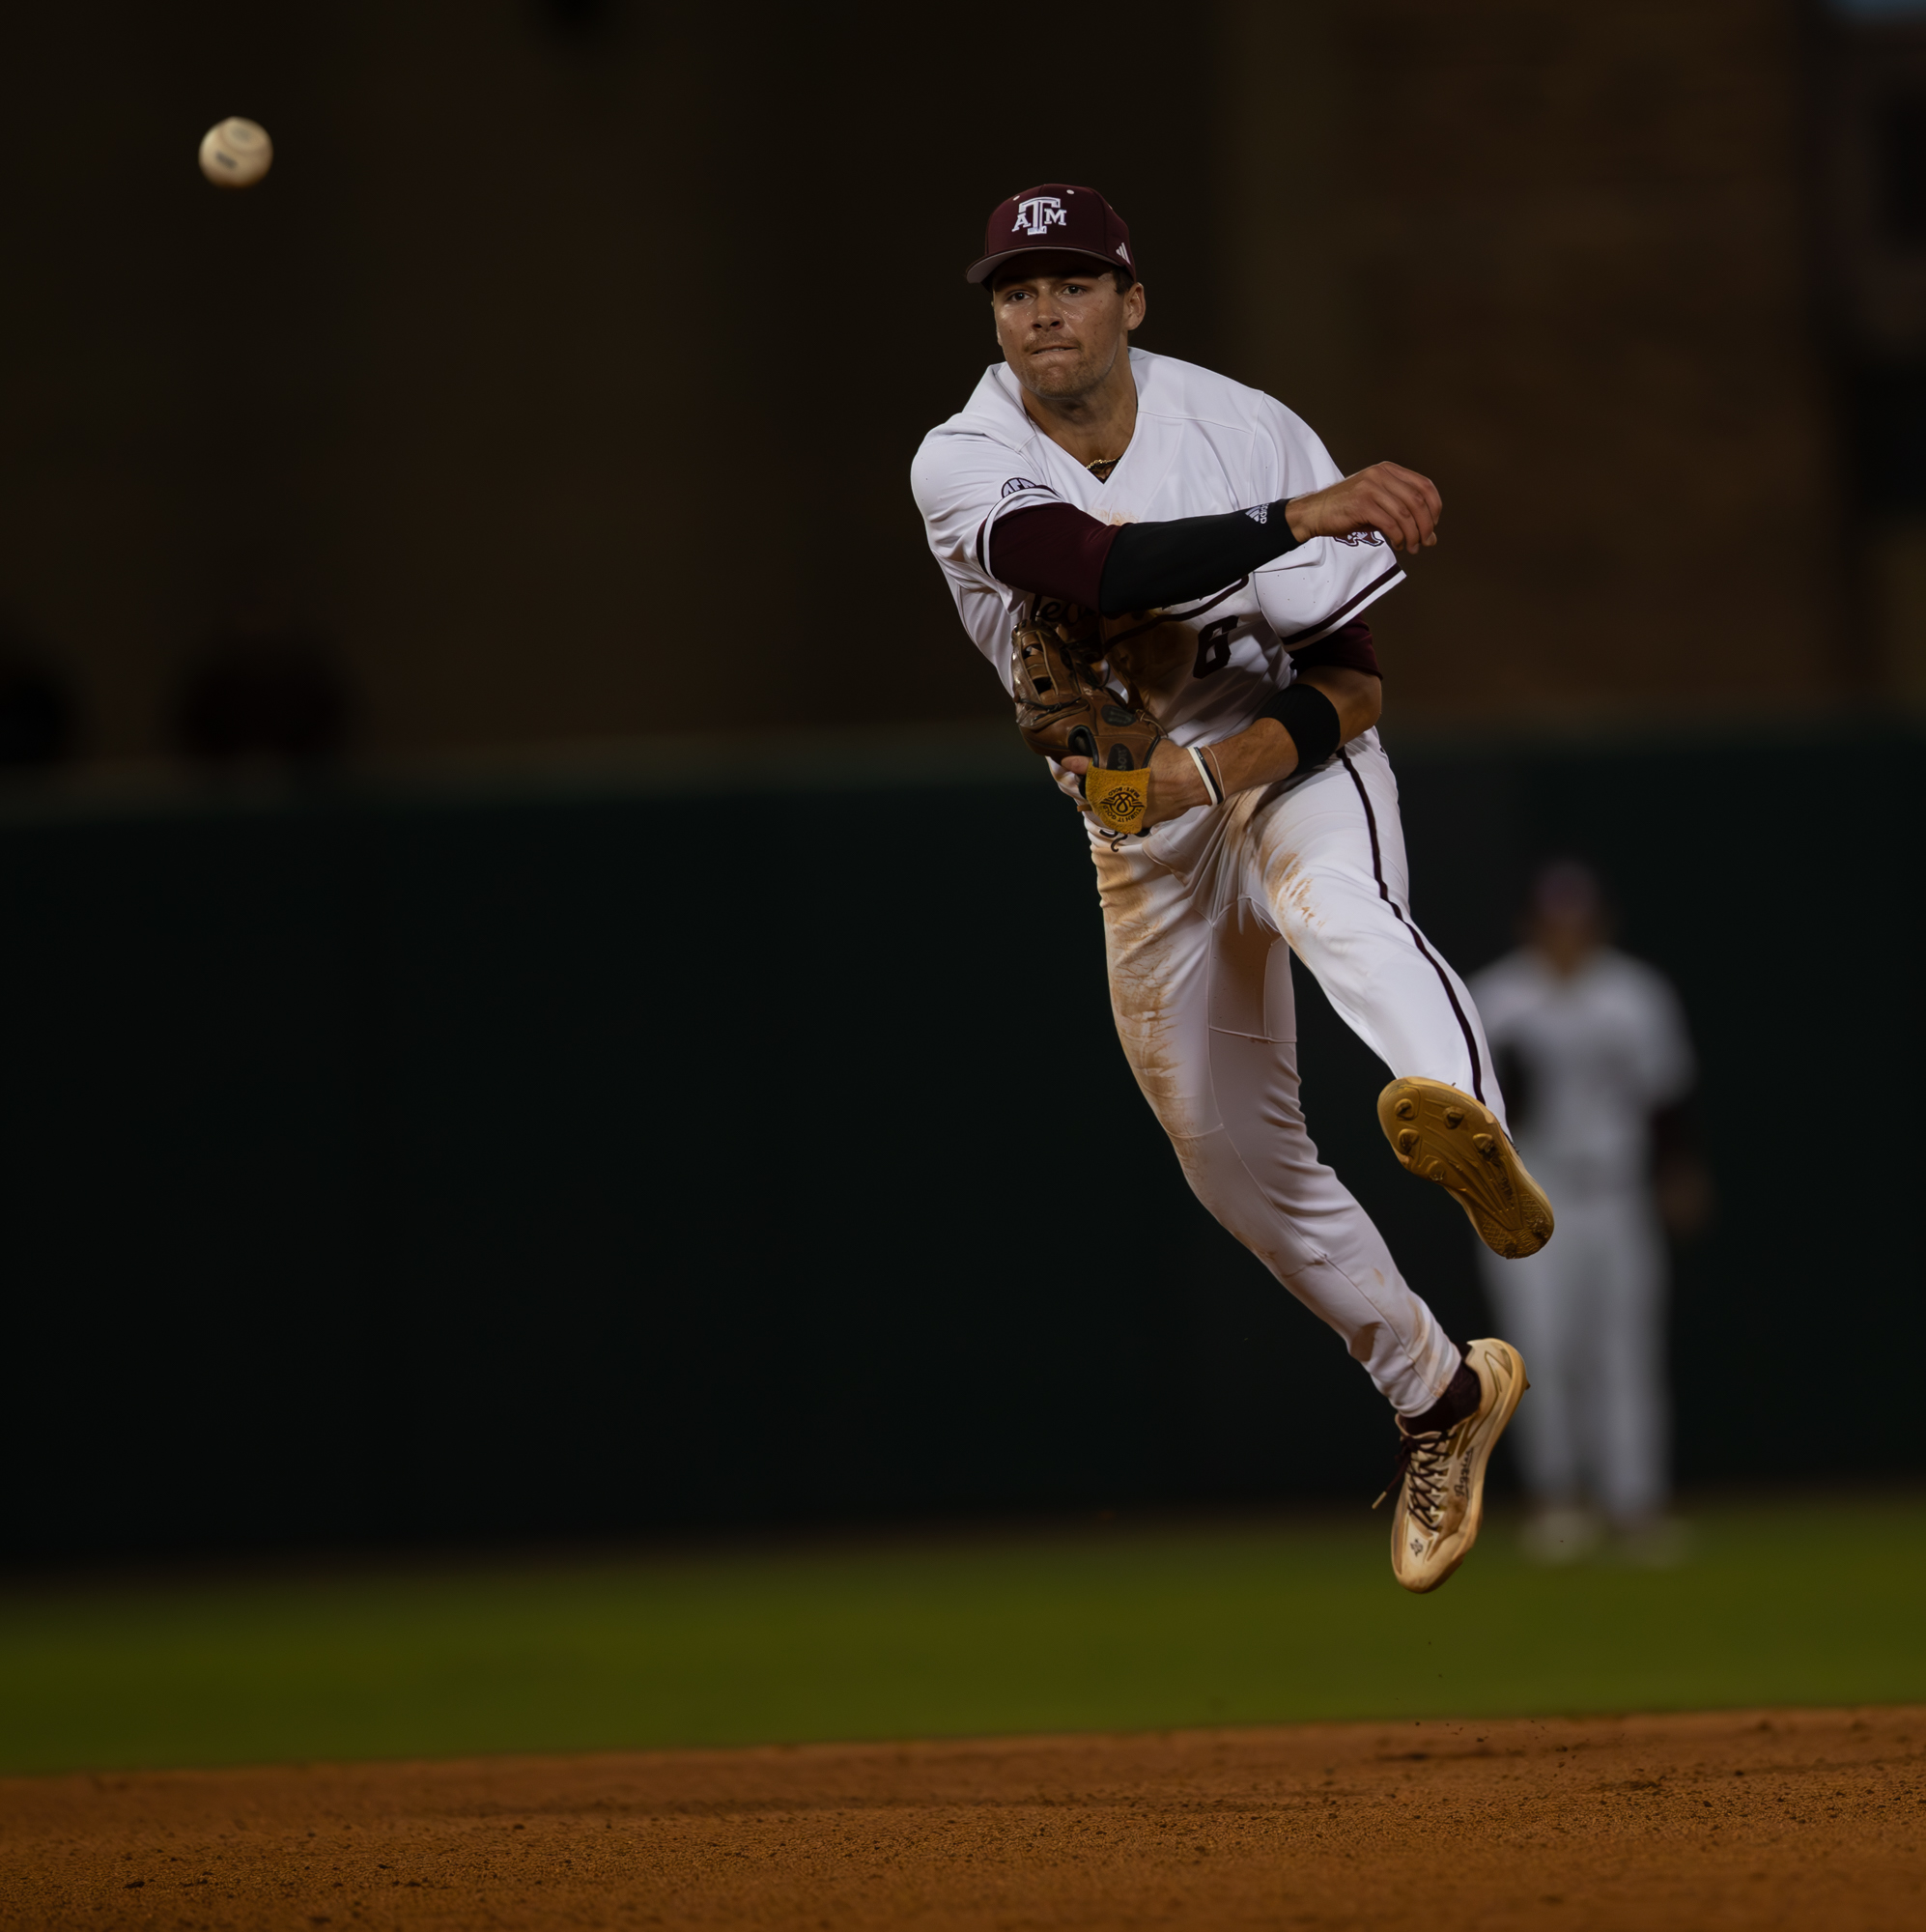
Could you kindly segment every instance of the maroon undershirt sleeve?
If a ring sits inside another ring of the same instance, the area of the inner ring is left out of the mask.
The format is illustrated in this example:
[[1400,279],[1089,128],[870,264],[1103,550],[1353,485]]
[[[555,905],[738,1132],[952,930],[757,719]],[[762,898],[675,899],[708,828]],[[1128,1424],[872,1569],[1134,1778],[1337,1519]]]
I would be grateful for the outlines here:
[[990,534],[991,572],[1004,583],[1095,610],[1099,605],[1103,568],[1118,534],[1118,526],[1103,524],[1073,505],[1043,504],[1001,516]]
[[1370,630],[1363,621],[1354,619],[1313,643],[1290,653],[1294,667],[1299,672],[1314,668],[1345,668],[1381,676]]

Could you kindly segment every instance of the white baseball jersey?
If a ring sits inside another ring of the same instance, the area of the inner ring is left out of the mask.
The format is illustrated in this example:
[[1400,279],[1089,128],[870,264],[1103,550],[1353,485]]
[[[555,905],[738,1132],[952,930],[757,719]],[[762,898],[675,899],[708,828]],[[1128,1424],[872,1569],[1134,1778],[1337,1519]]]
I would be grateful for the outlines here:
[[[1043,503],[1066,502],[1108,524],[1156,522],[1255,509],[1334,484],[1343,475],[1309,426],[1271,397],[1195,365],[1133,349],[1129,354],[1140,401],[1132,441],[1107,482],[1101,482],[1030,420],[1013,375],[1001,361],[987,369],[967,408],[925,437],[913,466],[911,485],[966,629],[1009,689],[1011,632],[1030,614],[1048,621],[1051,603],[1000,582],[990,570],[990,536],[998,519]],[[1289,650],[1325,636],[1403,580],[1396,553],[1374,532],[1338,539],[1314,538],[1232,585],[1167,612],[1158,630],[1155,675],[1143,679],[1144,695],[1172,739],[1180,746],[1214,742],[1245,727],[1268,696],[1291,680]]]
[[1519,1151],[1559,1207],[1562,1197],[1645,1187],[1651,1158],[1650,1122],[1654,1111],[1681,1099],[1694,1082],[1693,1058],[1677,995],[1657,970],[1612,949],[1598,950],[1569,980],[1559,978],[1535,949],[1512,952],[1472,979],[1471,989],[1493,1050],[1517,1052],[1526,1081],[1526,1107],[1517,1130]]

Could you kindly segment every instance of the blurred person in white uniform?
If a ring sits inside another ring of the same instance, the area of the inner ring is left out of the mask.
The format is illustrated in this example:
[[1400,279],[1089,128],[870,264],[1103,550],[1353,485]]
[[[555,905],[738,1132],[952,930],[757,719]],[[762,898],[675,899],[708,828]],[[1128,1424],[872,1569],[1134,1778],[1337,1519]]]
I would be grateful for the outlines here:
[[1577,1560],[1611,1532],[1629,1556],[1662,1562],[1681,1554],[1684,1531],[1668,1518],[1670,1425],[1665,1345],[1668,1270],[1665,1233],[1687,1236],[1707,1219],[1711,1196],[1705,1171],[1685,1137],[1683,1107],[1695,1083],[1695,1064],[1678,994],[1658,971],[1610,947],[1608,914],[1599,878],[1585,867],[1568,859],[1547,867],[1536,880],[1525,923],[1526,943],[1469,982],[1497,1065],[1518,1151],[1550,1198],[1558,1218],[1558,1236],[1533,1258],[1503,1262],[1481,1252],[1486,1285],[1502,1329],[1529,1362],[1534,1400],[1521,1407],[1514,1435],[1534,1512],[1524,1532],[1527,1552],[1546,1562]]

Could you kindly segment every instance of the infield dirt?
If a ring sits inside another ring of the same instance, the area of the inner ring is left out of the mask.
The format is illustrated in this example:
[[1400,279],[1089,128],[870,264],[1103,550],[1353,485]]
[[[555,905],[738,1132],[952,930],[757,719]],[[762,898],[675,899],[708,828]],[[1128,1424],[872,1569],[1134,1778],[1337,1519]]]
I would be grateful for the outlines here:
[[0,1918],[11,1925],[59,1928],[771,1927],[790,1928],[1272,1927],[1575,1928],[1893,1927],[1926,1924],[1926,1707],[1845,1712],[1753,1712],[1542,1721],[1389,1723],[1106,1736],[70,1776],[0,1783]]

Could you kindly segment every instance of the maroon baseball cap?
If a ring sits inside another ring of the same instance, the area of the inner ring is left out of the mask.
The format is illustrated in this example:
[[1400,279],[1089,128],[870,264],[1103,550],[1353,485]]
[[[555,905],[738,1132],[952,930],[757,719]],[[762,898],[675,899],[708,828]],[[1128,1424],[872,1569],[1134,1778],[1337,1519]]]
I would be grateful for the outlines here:
[[1046,183],[1005,199],[991,214],[986,231],[984,255],[968,270],[966,280],[978,285],[1008,260],[1027,253],[1061,252],[1089,256],[1137,276],[1127,227],[1100,193],[1089,187]]

